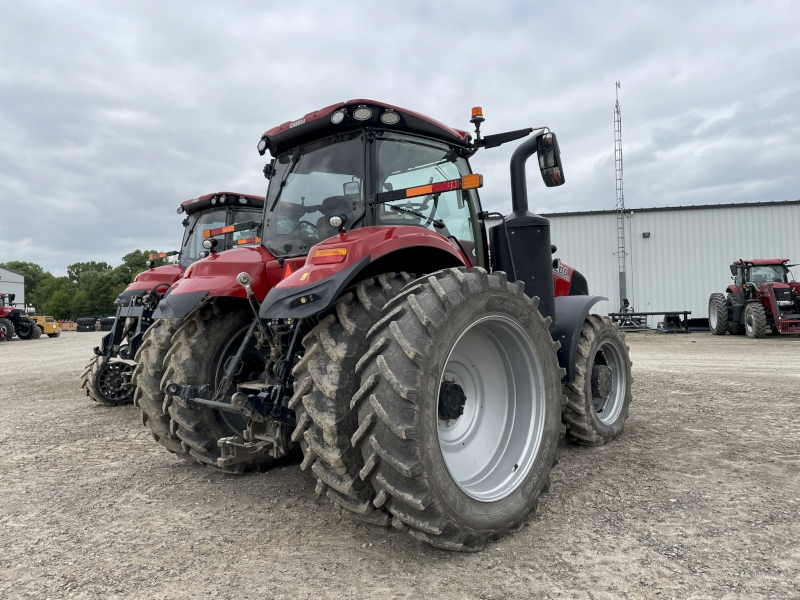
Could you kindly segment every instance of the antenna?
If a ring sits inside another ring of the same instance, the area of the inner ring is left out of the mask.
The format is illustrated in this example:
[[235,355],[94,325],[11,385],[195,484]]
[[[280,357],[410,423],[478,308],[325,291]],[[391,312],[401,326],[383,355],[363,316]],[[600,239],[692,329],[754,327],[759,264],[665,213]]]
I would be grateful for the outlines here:
[[621,113],[618,94],[621,86],[620,81],[616,81],[616,100],[614,114],[615,152],[616,192],[617,231],[618,241],[618,260],[620,304],[627,298],[626,281],[625,222],[625,208],[623,186],[623,163],[621,129]]

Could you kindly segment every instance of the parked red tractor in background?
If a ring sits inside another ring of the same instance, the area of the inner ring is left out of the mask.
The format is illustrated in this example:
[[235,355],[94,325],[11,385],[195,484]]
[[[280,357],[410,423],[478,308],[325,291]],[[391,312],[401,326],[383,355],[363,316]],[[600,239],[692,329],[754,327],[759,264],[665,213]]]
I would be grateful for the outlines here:
[[[238,230],[224,233],[219,250],[239,246],[248,241],[255,243],[254,232],[249,239],[241,226],[260,227],[260,222],[254,224],[253,219],[260,220],[264,202],[264,197],[228,192],[218,192],[183,202],[177,210],[178,214],[187,214],[183,221],[184,232],[181,250],[151,255],[147,270],[137,275],[116,300],[119,307],[109,333],[102,338],[100,346],[94,349],[95,356],[86,367],[83,377],[83,386],[87,395],[98,403],[114,406],[132,403],[134,394],[134,387],[129,380],[135,365],[133,360],[142,343],[143,335],[153,322],[152,315],[167,289],[185,273],[195,261],[215,251],[218,241],[213,238],[207,241],[201,236],[207,227],[230,227]],[[173,256],[179,257],[176,263],[153,267],[154,261]]]
[[24,309],[18,307],[14,304],[15,294],[10,294],[0,293],[0,330],[2,333],[2,340],[10,341],[15,335],[21,339],[36,339],[42,336],[42,329],[38,326],[34,320],[30,318]]
[[795,281],[791,273],[788,257],[777,259],[763,259],[737,260],[730,267],[731,273],[734,283],[728,286],[725,295],[718,293],[712,294],[709,300],[709,327],[714,335],[723,335],[727,332],[734,334],[745,334],[752,338],[763,338],[769,329],[775,334],[800,334],[800,282]]
[[[165,336],[137,356],[137,396],[148,423],[167,423],[184,456],[230,470],[265,457],[275,459],[301,446],[303,464],[317,478],[317,489],[348,514],[377,524],[390,524],[440,548],[477,551],[489,539],[521,525],[548,487],[565,422],[571,437],[587,444],[600,444],[622,432],[631,398],[630,361],[622,333],[606,318],[587,314],[600,297],[589,296],[584,278],[553,259],[548,220],[528,211],[525,163],[535,153],[544,183],[550,188],[565,183],[557,140],[548,128],[532,128],[481,137],[482,111],[472,109],[477,138],[412,111],[365,99],[331,105],[265,132],[257,149],[274,157],[264,169],[269,183],[260,245],[205,258],[168,290],[154,317],[182,323],[170,340]],[[471,172],[468,158],[478,151],[532,135],[511,158],[512,212],[488,233],[478,194],[483,178]],[[230,416],[245,422],[233,437]]]

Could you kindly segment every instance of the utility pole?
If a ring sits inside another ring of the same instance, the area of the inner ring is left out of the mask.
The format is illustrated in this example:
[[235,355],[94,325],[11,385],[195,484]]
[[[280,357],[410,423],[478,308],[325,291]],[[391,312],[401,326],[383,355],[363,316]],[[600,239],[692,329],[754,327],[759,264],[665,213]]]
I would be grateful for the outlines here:
[[623,187],[623,163],[621,129],[621,113],[618,95],[621,84],[618,80],[616,84],[616,100],[614,114],[615,152],[616,194],[617,233],[618,239],[618,263],[620,304],[627,298],[626,279],[625,223],[625,207]]

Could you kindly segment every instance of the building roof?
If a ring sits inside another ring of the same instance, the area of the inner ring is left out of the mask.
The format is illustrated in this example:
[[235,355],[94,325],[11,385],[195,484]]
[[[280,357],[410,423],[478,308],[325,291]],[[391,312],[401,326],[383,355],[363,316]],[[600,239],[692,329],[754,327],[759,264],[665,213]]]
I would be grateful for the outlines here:
[[[800,205],[800,199],[793,200],[755,202],[733,203],[698,205],[676,206],[654,207],[639,208],[635,207],[626,207],[626,213],[655,212],[668,211],[691,210],[700,210],[732,208],[759,207],[781,205],[779,206],[794,205]],[[541,213],[541,216],[548,217],[611,214],[616,214],[616,209],[611,209],[607,210],[563,212]]]
[[24,275],[21,274],[13,271],[5,267],[0,266],[0,270],[4,270],[5,271],[13,274],[23,278],[24,281]]

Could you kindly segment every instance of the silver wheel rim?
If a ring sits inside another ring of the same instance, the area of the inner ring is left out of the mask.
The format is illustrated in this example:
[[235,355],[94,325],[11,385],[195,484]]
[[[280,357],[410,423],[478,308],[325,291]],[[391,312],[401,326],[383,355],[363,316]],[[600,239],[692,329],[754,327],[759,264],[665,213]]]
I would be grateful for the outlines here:
[[600,344],[595,355],[592,366],[605,366],[610,369],[612,382],[610,391],[606,397],[592,395],[592,402],[599,420],[605,425],[609,425],[615,422],[618,418],[622,409],[626,395],[627,380],[623,363],[623,358],[615,344],[609,342],[605,342]]
[[461,334],[450,353],[439,381],[439,390],[447,381],[461,386],[466,397],[461,416],[450,420],[438,419],[438,437],[442,454],[450,474],[460,489],[473,499],[484,502],[493,502],[508,496],[524,481],[537,457],[543,436],[545,411],[544,377],[541,362],[528,335],[515,321],[501,316],[490,316],[477,321]]
[[747,333],[753,333],[753,317],[750,309],[748,307],[745,312],[745,325]]
[[717,322],[716,305],[713,301],[710,301],[709,306],[709,322],[711,330],[716,330],[717,326]]

